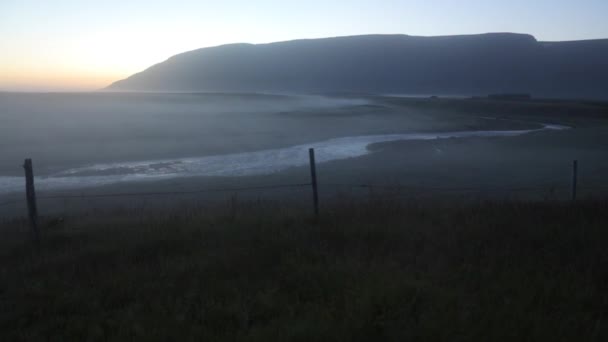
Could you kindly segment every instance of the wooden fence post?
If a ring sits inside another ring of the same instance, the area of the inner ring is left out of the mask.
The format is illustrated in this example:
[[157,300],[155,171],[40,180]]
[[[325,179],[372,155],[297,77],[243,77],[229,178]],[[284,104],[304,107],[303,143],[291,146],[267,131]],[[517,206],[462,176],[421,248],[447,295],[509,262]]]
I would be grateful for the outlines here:
[[577,197],[577,193],[578,173],[578,160],[574,160],[573,162],[573,166],[572,185],[572,201],[576,201]]
[[38,216],[36,198],[34,183],[34,178],[32,160],[30,159],[26,159],[23,166],[25,170],[26,184],[26,197],[28,209],[28,214],[30,222],[36,243],[39,244],[40,240],[38,225]]
[[319,218],[319,210],[318,189],[317,178],[316,174],[316,170],[315,153],[314,148],[310,148],[309,151],[309,155],[311,175],[311,181],[313,193],[313,201],[315,218]]

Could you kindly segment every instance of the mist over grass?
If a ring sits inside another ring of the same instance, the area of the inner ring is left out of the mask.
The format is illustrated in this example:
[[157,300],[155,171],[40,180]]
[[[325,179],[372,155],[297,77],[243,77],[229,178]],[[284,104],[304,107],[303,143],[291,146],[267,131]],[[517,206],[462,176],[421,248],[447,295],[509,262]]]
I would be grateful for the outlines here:
[[[14,217],[23,213],[23,158],[33,157],[39,196],[55,195],[40,177],[60,174],[66,170],[88,168],[100,164],[151,162],[154,167],[167,168],[166,160],[230,155],[299,146],[306,150],[293,165],[302,165],[268,175],[233,177],[189,177],[141,182],[126,182],[85,189],[66,188],[62,195],[77,195],[132,192],[164,192],[307,183],[311,180],[308,168],[307,149],[316,143],[333,139],[374,135],[496,130],[500,131],[537,129],[544,123],[565,125],[573,129],[537,132],[517,137],[476,137],[430,141],[398,141],[368,145],[363,156],[319,163],[318,172],[322,197],[348,188],[335,189],[330,184],[369,184],[381,187],[409,186],[408,195],[430,197],[446,195],[442,189],[472,189],[485,198],[561,199],[570,198],[573,159],[579,160],[579,193],[582,198],[599,196],[606,193],[608,130],[608,105],[602,102],[545,100],[503,101],[489,99],[405,98],[342,93],[339,97],[254,94],[147,93],[95,94],[3,94],[0,103],[0,187],[17,192],[0,197],[0,203],[9,202],[17,203],[0,207],[0,217]],[[83,209],[139,204],[147,200],[130,198],[122,201],[95,200],[43,201],[39,208],[44,213],[79,212]],[[271,199],[302,198],[308,200],[308,195],[266,192],[263,197]],[[180,200],[173,197],[165,201],[147,201],[173,207]],[[229,193],[219,196],[195,196],[199,199],[224,198]],[[207,167],[200,174],[208,174],[212,168]],[[82,178],[83,184],[91,184],[90,179]]]

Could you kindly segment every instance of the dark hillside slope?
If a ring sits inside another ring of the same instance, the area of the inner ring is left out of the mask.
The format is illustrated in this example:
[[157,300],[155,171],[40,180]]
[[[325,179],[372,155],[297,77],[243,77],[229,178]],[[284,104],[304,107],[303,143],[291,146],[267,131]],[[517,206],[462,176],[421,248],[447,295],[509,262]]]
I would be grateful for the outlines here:
[[153,91],[300,92],[355,92],[468,95],[509,92],[523,92],[543,96],[559,96],[608,98],[608,40],[544,43],[529,35],[501,33],[478,35],[434,37],[417,37],[401,35],[374,35],[291,41],[259,45],[237,44],[201,49],[177,55],[140,73],[110,85],[109,90]]

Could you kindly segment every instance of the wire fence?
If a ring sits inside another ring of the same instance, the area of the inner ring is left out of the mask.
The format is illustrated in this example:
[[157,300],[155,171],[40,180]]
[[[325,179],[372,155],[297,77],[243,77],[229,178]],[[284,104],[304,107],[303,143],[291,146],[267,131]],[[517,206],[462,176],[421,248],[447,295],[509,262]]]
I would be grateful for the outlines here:
[[[496,194],[529,192],[547,196],[558,192],[562,193],[569,192],[575,200],[577,190],[589,193],[598,192],[604,195],[608,194],[608,186],[578,186],[576,178],[578,163],[574,162],[574,173],[575,177],[572,184],[568,184],[563,180],[532,185],[527,184],[507,186],[497,186],[493,185],[475,186],[451,187],[416,185],[391,184],[351,183],[317,182],[313,155],[310,163],[312,177],[311,182],[247,186],[243,187],[221,187],[179,191],[173,190],[169,191],[98,193],[87,194],[59,193],[37,196],[34,200],[67,200],[100,199],[163,197],[216,193],[236,193],[305,188],[311,187],[316,197],[317,185],[323,188],[325,193],[330,193],[329,188],[333,188],[334,192],[348,190],[367,190],[371,192],[382,192],[384,196],[401,197],[407,197],[427,195],[433,195],[439,193],[472,194],[477,193],[481,194],[486,193]],[[17,204],[29,204],[30,198],[14,199],[0,202],[0,207],[4,207]]]
[[312,186],[310,183],[300,183],[298,184],[282,184],[262,186],[257,186],[233,188],[214,188],[202,189],[187,191],[176,191],[154,192],[141,192],[119,193],[80,195],[60,195],[42,196],[36,197],[39,199],[72,199],[95,198],[108,198],[131,197],[152,197],[161,196],[184,195],[224,192],[224,193],[233,192],[243,192],[252,191],[271,190],[304,187]]
[[[310,187],[312,183],[296,183],[292,184],[280,184],[260,186],[238,187],[214,188],[180,191],[166,191],[144,192],[105,193],[99,194],[58,194],[37,196],[36,200],[62,200],[85,199],[109,199],[135,197],[139,198],[152,197],[161,197],[187,195],[191,195],[211,193],[236,193],[273,190],[301,188]],[[12,200],[0,202],[0,207],[8,206],[18,204],[26,204],[26,199],[21,200]]]
[[[388,192],[391,191],[412,191],[416,193],[422,192],[437,193],[445,192],[458,193],[511,192],[536,192],[540,193],[560,190],[565,191],[569,191],[569,186],[563,185],[548,184],[532,186],[517,186],[513,187],[503,186],[454,187],[438,187],[406,185],[389,185],[358,183],[324,183],[320,182],[318,187],[323,188],[329,187],[343,189],[375,190]],[[193,190],[173,191],[136,192],[89,194],[58,194],[37,196],[37,200],[60,200],[83,199],[105,199],[136,197],[159,197],[202,194],[211,193],[234,193],[264,191],[285,189],[306,188],[311,187],[313,183],[295,183],[291,184],[281,184],[240,187],[210,188]],[[608,191],[608,186],[585,186],[579,188],[580,190],[593,191]],[[21,200],[13,200],[0,202],[0,206],[7,206],[21,203],[25,203],[25,199]]]
[[24,201],[18,200],[13,200],[11,201],[0,202],[0,207],[5,206],[7,206],[15,204],[22,202]]

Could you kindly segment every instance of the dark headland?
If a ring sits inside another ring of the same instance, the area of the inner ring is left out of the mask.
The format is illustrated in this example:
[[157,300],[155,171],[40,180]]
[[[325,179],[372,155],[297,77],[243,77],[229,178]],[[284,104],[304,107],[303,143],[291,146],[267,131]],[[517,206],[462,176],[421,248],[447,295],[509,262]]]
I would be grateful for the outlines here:
[[233,44],[195,50],[174,56],[126,79],[115,82],[105,89],[115,91],[199,91],[222,92],[343,92],[478,95],[510,93],[522,93],[536,96],[608,99],[608,39],[560,42],[539,42],[531,35],[507,33],[490,33],[478,35],[427,37],[400,35],[372,35],[289,41],[267,44]]

